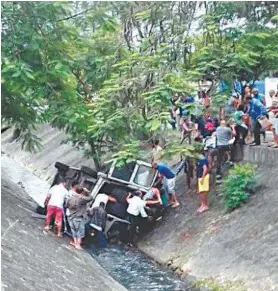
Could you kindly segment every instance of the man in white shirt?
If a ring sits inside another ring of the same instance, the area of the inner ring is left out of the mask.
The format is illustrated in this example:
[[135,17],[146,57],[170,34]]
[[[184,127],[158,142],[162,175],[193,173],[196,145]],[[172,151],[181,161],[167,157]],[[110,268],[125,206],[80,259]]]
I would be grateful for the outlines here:
[[147,201],[142,200],[142,192],[138,190],[133,192],[133,197],[131,198],[132,193],[129,193],[126,199],[129,205],[128,204],[127,212],[129,216],[130,223],[129,236],[129,244],[133,244],[136,231],[136,226],[137,228],[139,224],[139,220],[140,216],[144,218],[147,218],[148,216],[145,210],[146,202]]
[[45,226],[44,230],[49,230],[49,226],[53,216],[54,216],[55,220],[55,223],[57,227],[57,235],[58,237],[62,237],[62,228],[63,212],[63,208],[65,200],[68,194],[68,190],[65,187],[66,184],[65,181],[61,181],[58,185],[56,185],[51,188],[50,189],[46,199],[47,209],[47,213],[45,222]]
[[109,195],[102,193],[101,193],[97,195],[95,199],[91,208],[99,207],[101,202],[103,202],[105,205],[109,202],[107,201],[116,202],[116,199],[113,197]]

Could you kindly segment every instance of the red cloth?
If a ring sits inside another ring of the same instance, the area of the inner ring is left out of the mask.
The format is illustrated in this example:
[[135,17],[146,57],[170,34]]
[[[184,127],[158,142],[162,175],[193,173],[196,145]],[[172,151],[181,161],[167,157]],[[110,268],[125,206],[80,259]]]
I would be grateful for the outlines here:
[[48,206],[47,208],[46,221],[45,223],[48,227],[50,223],[53,216],[54,216],[55,220],[55,225],[56,223],[57,227],[61,227],[62,225],[63,213],[63,209],[55,206]]

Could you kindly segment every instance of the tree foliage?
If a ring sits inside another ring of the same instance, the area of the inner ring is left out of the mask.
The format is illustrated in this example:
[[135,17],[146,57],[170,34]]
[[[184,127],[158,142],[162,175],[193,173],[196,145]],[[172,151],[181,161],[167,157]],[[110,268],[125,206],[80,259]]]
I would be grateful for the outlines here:
[[228,84],[243,71],[249,72],[249,79],[255,79],[265,75],[270,71],[278,71],[277,2],[66,2],[2,2],[2,121],[12,125],[21,130],[21,137],[29,150],[34,150],[39,147],[39,142],[32,133],[36,125],[47,122],[67,132],[72,143],[84,149],[86,154],[93,157],[97,168],[103,163],[105,154],[135,159],[141,145],[150,141],[153,136],[166,132],[169,115],[170,98],[176,93],[192,94],[200,80],[205,79],[212,81],[211,95],[215,95],[214,107],[219,107],[228,95],[217,92],[218,83],[223,80]]

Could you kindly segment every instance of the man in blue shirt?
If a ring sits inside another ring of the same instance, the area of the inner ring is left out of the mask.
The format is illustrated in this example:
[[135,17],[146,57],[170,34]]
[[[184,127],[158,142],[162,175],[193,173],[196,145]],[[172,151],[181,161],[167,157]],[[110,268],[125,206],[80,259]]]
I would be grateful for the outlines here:
[[170,196],[171,204],[172,204],[171,207],[174,208],[178,207],[180,204],[177,199],[177,197],[175,191],[175,174],[165,165],[161,163],[152,162],[152,167],[158,171],[160,176],[161,176],[161,179],[164,178],[164,182],[165,184],[166,190]]
[[253,88],[252,92],[253,94],[253,98],[258,100],[264,105],[266,105],[265,98],[266,97],[262,94],[258,92],[260,91],[256,88]]
[[260,135],[261,125],[258,120],[260,119],[258,118],[265,116],[267,117],[268,116],[267,111],[265,107],[259,100],[255,99],[250,96],[247,96],[245,99],[246,104],[248,104],[248,108],[247,112],[249,115],[251,119],[251,125],[252,129],[251,129],[254,135],[254,144],[251,145],[260,145]]

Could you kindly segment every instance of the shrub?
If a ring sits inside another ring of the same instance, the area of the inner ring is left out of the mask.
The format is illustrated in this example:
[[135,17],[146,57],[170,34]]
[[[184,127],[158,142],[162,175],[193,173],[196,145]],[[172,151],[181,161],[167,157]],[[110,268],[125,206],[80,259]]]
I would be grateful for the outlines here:
[[224,201],[225,206],[228,210],[232,210],[240,206],[249,196],[253,192],[256,185],[256,181],[255,166],[250,164],[235,164],[234,168],[229,171],[223,182],[221,189],[222,194]]

